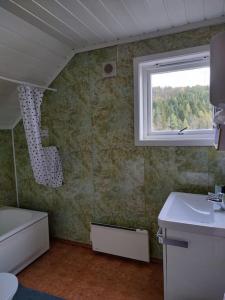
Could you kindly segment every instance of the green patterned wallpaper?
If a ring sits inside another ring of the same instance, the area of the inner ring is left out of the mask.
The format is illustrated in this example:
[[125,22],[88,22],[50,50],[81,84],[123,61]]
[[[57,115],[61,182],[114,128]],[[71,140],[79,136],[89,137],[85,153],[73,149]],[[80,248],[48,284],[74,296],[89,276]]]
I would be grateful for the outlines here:
[[[133,57],[207,44],[212,36],[219,31],[225,30],[225,24],[136,42],[92,51],[76,55],[56,79],[52,86],[58,89],[58,93],[46,93],[42,109],[42,128],[49,128],[49,138],[44,142],[48,145],[57,145],[62,157],[65,179],[63,187],[54,190],[35,184],[32,176],[22,124],[18,125],[15,131],[16,154],[20,202],[23,207],[48,211],[50,215],[50,222],[52,234],[60,238],[89,243],[89,230],[91,221],[150,229],[151,239],[151,254],[155,257],[161,257],[161,248],[157,243],[155,236],[157,229],[157,216],[170,191],[181,191],[199,193],[206,193],[213,188],[214,183],[225,183],[225,153],[216,152],[213,148],[199,147],[134,147],[133,96]],[[117,60],[117,76],[113,78],[102,79],[102,62]]]
[[0,171],[1,169],[0,176],[0,206],[7,205],[16,205],[15,179],[14,174],[13,158],[12,145],[12,141],[11,130],[0,130]]

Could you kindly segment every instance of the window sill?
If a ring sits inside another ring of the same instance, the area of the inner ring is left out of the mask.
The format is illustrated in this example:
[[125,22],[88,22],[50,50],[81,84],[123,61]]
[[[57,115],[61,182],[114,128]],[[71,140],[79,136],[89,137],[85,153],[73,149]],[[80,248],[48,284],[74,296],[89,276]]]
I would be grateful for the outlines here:
[[214,136],[202,137],[196,136],[195,138],[186,136],[187,137],[182,137],[178,139],[175,137],[163,138],[153,137],[146,139],[142,139],[135,140],[135,146],[169,146],[167,147],[174,146],[214,146]]

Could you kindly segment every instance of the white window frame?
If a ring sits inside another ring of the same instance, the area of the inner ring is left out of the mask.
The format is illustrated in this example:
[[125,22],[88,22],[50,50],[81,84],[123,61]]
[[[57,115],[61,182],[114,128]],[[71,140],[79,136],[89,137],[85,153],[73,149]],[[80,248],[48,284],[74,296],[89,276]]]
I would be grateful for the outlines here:
[[209,45],[204,45],[206,46],[195,47],[163,53],[140,57],[134,58],[134,123],[135,145],[138,146],[213,146],[214,142],[214,129],[185,130],[181,135],[178,130],[168,131],[152,131],[148,124],[153,121],[150,120],[152,107],[151,96],[151,87],[148,83],[150,82],[151,74],[170,71],[181,70],[182,65],[184,70],[189,68],[209,66]]

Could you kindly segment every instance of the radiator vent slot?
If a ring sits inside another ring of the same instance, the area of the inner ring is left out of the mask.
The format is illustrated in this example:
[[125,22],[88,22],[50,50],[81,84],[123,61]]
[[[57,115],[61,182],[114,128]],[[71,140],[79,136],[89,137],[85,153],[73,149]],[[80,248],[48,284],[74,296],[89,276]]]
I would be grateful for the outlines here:
[[149,235],[147,230],[135,229],[126,228],[108,225],[96,223],[91,223],[91,233],[92,249],[95,251],[106,253],[129,258],[142,261],[148,262],[150,261],[149,248]]

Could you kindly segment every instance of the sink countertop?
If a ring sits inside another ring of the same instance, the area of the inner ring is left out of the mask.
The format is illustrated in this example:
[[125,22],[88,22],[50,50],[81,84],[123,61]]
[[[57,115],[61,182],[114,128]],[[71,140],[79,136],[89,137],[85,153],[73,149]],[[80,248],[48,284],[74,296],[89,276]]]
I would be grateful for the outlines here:
[[207,201],[207,195],[194,194],[188,193],[172,192],[167,199],[158,217],[158,223],[160,227],[165,228],[169,228],[175,230],[184,231],[209,235],[220,236],[225,237],[225,211],[219,210],[214,210],[214,203]]

